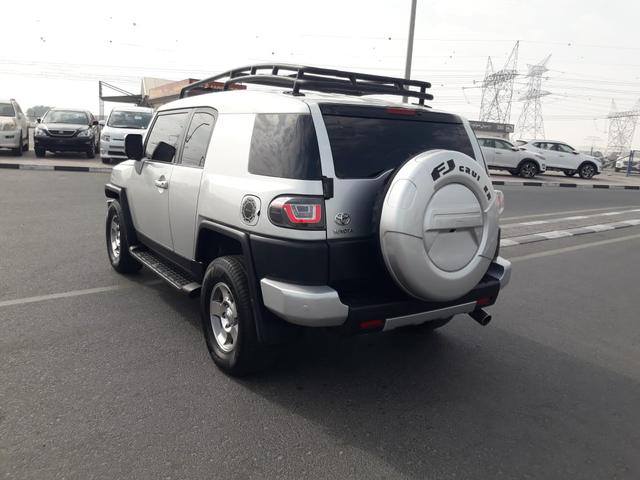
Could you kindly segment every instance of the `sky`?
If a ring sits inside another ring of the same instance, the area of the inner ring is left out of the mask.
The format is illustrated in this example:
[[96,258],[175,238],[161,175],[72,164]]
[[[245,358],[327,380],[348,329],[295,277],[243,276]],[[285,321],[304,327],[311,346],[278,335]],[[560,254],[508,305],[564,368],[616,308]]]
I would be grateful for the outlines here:
[[[138,94],[141,77],[148,76],[175,80],[204,77],[250,63],[277,62],[306,64],[398,76],[403,76],[411,0],[342,0],[306,1],[260,0],[165,2],[111,0],[104,2],[31,0],[3,5],[2,37],[6,40],[0,52],[0,98],[15,98],[24,110],[35,105],[82,108],[98,113],[98,80],[102,80]],[[551,93],[542,100],[546,137],[565,141],[579,148],[607,145],[608,114],[614,98],[619,111],[631,109],[640,99],[640,45],[637,22],[640,17],[640,2],[585,0],[581,2],[541,0],[530,2],[506,0],[418,0],[412,73],[411,77],[432,82],[433,107],[476,119],[479,115],[482,83],[489,55],[497,69],[503,66],[516,41],[520,40],[518,71],[524,74],[516,79],[514,100],[525,93],[527,65],[537,63],[551,53],[542,87]],[[510,121],[516,124],[524,102],[514,101]],[[640,148],[640,132],[635,133],[634,148]]]

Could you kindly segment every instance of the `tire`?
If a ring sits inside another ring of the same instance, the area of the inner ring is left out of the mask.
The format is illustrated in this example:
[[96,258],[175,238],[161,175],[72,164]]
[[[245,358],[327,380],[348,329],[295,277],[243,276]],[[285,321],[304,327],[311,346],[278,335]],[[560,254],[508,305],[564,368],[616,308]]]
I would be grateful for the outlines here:
[[29,150],[29,138],[27,135],[27,140],[23,147],[22,146],[22,151],[24,152],[28,152]]
[[583,179],[590,179],[595,175],[596,169],[595,165],[589,162],[587,162],[582,165],[579,168],[578,172],[579,176]]
[[101,151],[100,150],[99,143],[96,143],[94,149],[94,153],[97,154]]
[[95,158],[95,152],[93,146],[86,151],[86,156],[88,159],[92,159]]
[[616,167],[615,169],[614,167],[614,171],[617,173],[621,172],[620,171],[620,169]]
[[107,250],[109,259],[112,267],[119,273],[124,274],[129,274],[139,271],[142,266],[129,252],[130,245],[124,225],[124,215],[120,203],[115,199],[109,206],[107,213],[105,229]]
[[513,176],[518,176],[519,174],[518,170],[513,169],[509,169],[508,172],[510,174]]
[[[260,344],[257,337],[256,328],[246,270],[241,256],[223,256],[214,260],[208,267],[204,276],[201,293],[201,318],[203,332],[208,350],[212,359],[221,370],[232,376],[242,376],[265,368],[270,365],[273,359],[272,350]],[[220,315],[212,314],[211,307],[216,305],[220,309],[225,309]]]
[[111,162],[109,158],[107,158],[101,157],[101,160],[103,164],[111,164]]
[[35,147],[34,149],[36,157],[39,158],[44,158],[46,155],[46,150],[42,148],[38,147]]
[[526,161],[522,162],[518,169],[519,175],[523,178],[528,178],[526,179],[534,178],[538,172],[538,168],[536,163],[527,159]]
[[19,143],[17,148],[12,149],[12,152],[14,156],[18,156],[18,157],[22,156],[23,152],[23,138],[21,133],[19,140]]
[[562,172],[569,177],[573,177],[577,172],[576,170],[566,170]]
[[417,325],[413,325],[399,328],[394,331],[401,333],[413,333],[418,334],[429,333],[434,331],[444,326],[450,322],[453,317],[448,317],[446,318],[433,320]]

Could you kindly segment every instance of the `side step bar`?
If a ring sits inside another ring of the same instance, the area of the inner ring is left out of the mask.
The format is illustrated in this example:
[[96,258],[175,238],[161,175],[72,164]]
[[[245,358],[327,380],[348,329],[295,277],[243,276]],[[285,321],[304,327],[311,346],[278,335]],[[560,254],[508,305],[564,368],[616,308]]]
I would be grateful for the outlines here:
[[131,255],[175,288],[191,296],[195,296],[200,293],[201,284],[197,282],[174,267],[161,257],[142,246],[133,246],[129,249]]

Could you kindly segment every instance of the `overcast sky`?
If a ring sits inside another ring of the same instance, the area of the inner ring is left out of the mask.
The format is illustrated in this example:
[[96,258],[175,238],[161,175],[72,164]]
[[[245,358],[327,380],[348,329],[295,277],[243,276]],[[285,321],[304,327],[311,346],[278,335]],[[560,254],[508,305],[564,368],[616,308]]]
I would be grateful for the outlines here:
[[[0,52],[0,97],[15,97],[25,110],[34,105],[87,108],[98,114],[98,80],[104,80],[138,94],[141,76],[150,76],[171,79],[198,78],[252,62],[273,61],[317,65],[399,76],[403,75],[410,0],[325,0],[321,2],[252,0],[167,2],[149,1],[57,2],[35,0],[3,4],[2,48]],[[413,77],[433,82],[434,108],[456,112],[472,119],[478,118],[481,92],[477,84],[482,80],[489,54],[497,67],[502,67],[516,40],[521,40],[518,69],[526,74],[526,66],[552,54],[543,88],[553,94],[544,99],[543,111],[547,138],[562,139],[581,148],[591,143],[606,144],[609,111],[612,97],[620,109],[630,109],[640,98],[640,47],[638,25],[640,2],[618,0],[577,2],[542,0],[536,2],[477,0],[418,0]],[[523,103],[514,104],[510,121],[516,124]],[[524,90],[526,78],[520,77],[515,88]],[[640,147],[640,134],[636,133],[634,147]]]

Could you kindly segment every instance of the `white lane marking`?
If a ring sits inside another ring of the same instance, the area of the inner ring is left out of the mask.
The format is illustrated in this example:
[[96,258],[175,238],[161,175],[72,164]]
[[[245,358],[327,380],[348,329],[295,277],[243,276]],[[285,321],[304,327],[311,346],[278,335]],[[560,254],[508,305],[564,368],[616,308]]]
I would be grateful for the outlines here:
[[[514,225],[526,226],[530,226],[537,225],[546,224],[552,221],[553,220],[541,220],[537,221],[533,221],[520,223]],[[507,226],[511,226],[509,225],[504,225]]]
[[592,225],[584,227],[580,227],[597,232],[612,230],[616,228],[610,224],[598,224],[596,225]]
[[622,242],[631,240],[640,239],[640,234],[636,234],[627,236],[583,244],[535,253],[509,258],[507,259],[512,262],[518,262],[526,260],[556,255],[564,253],[568,253],[588,248]]
[[[637,207],[637,203],[636,205],[631,205],[608,207],[589,209],[566,211],[545,213],[539,214],[528,215],[509,217],[505,217],[500,220],[504,221],[508,221],[525,219],[540,218],[548,217],[553,216],[566,215],[591,212],[603,211],[607,210],[620,209],[625,209],[635,207]],[[640,209],[632,210],[633,211],[640,211]]]
[[501,247],[506,247],[519,245],[519,242],[508,239],[501,239],[500,244]]
[[534,235],[538,235],[548,239],[553,239],[566,237],[574,235],[573,234],[565,230],[563,231],[559,231],[543,232],[537,233]]
[[[132,283],[130,284],[109,286],[64,292],[39,296],[28,297],[10,300],[0,301],[0,308],[2,307],[32,303],[58,299],[69,298],[87,295],[114,291],[126,289],[134,287],[140,284]],[[153,285],[162,283],[162,280],[152,280],[154,281],[143,282],[142,285]]]
[[633,219],[624,221],[622,222],[633,226],[640,225],[640,219]]
[[579,220],[598,217],[601,216],[615,216],[630,213],[637,213],[640,209],[632,209],[630,210],[616,211],[612,212],[598,213],[590,215],[577,216],[571,217],[563,217],[545,220],[516,223],[502,225],[500,226],[504,228],[508,227],[525,226],[529,226],[543,224],[552,223],[575,220]]

